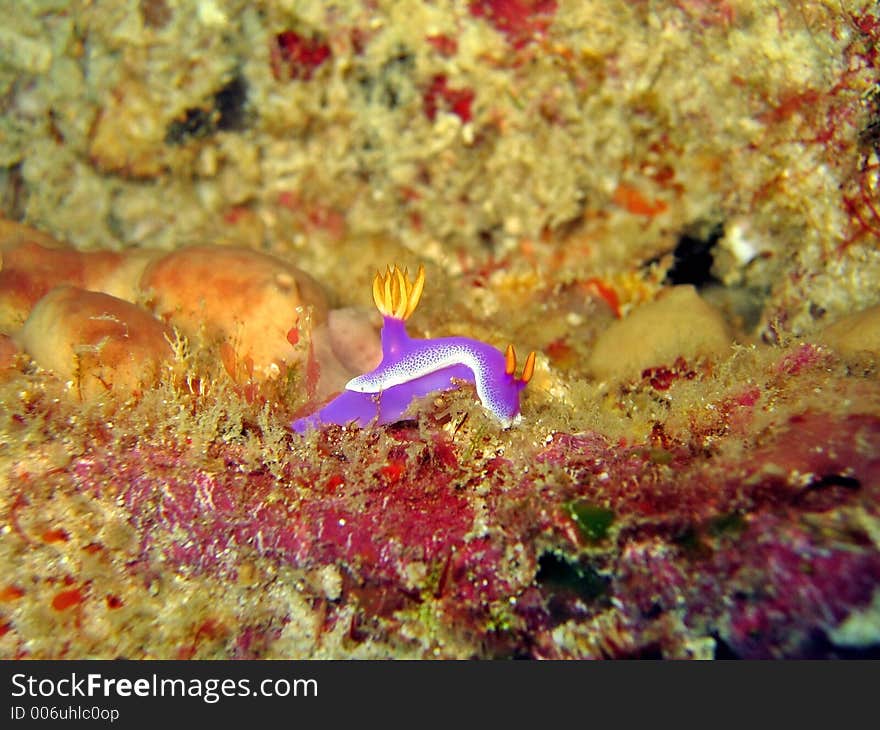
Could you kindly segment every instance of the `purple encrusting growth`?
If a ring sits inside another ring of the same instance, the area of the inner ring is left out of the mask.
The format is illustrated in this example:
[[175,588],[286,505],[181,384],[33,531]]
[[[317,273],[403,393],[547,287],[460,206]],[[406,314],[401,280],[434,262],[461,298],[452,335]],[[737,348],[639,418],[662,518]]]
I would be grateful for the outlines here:
[[[472,383],[483,406],[499,420],[505,428],[519,421],[519,394],[530,378],[534,359],[531,355],[522,378],[517,378],[514,371],[515,361],[490,345],[471,338],[455,337],[432,339],[411,338],[407,333],[403,311],[413,286],[396,270],[387,274],[384,296],[381,285],[373,288],[377,304],[384,317],[381,335],[383,357],[379,366],[372,371],[352,379],[341,394],[318,412],[297,420],[292,425],[293,430],[302,433],[309,429],[332,423],[342,425],[353,423],[363,427],[372,423],[379,425],[400,420],[413,400],[437,392],[457,387],[457,380]],[[425,273],[420,270],[416,294],[409,301],[409,312],[414,309]],[[392,284],[398,287],[392,296]],[[376,280],[382,282],[380,274]]]

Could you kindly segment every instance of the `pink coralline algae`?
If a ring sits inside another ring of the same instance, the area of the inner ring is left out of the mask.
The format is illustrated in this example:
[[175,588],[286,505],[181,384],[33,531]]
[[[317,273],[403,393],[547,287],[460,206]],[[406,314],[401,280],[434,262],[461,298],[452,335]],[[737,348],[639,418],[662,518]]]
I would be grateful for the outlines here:
[[[767,657],[837,655],[827,635],[854,611],[868,606],[880,578],[880,551],[855,527],[842,528],[839,515],[857,509],[876,516],[880,493],[880,419],[870,416],[831,417],[817,412],[794,417],[739,465],[708,457],[696,445],[666,438],[666,445],[612,443],[599,434],[558,435],[535,454],[530,467],[498,456],[465,459],[460,445],[441,434],[427,440],[406,423],[389,430],[392,440],[366,471],[344,455],[363,439],[378,441],[367,432],[327,428],[319,444],[323,465],[290,460],[281,475],[247,468],[237,448],[225,447],[213,455],[226,463],[225,471],[180,470],[188,455],[145,445],[122,453],[90,452],[71,465],[68,477],[79,491],[123,505],[141,536],[142,564],[160,564],[194,574],[234,580],[243,560],[255,559],[308,571],[334,565],[344,576],[339,600],[325,608],[328,628],[344,605],[359,606],[351,633],[356,641],[375,640],[398,630],[407,613],[430,601],[435,619],[453,633],[480,638],[478,655],[555,657],[620,656],[685,656],[686,637],[708,637],[718,656]],[[250,646],[257,657],[273,640],[250,625],[229,636],[238,656]],[[561,641],[556,630],[596,622],[614,627],[592,639]],[[669,627],[671,615],[681,616],[687,629]],[[823,519],[837,525],[835,533],[820,527]]]
[[[83,458],[73,466],[77,480],[84,488],[99,483],[125,505],[134,523],[144,530],[144,551],[160,546],[167,562],[187,569],[233,577],[239,551],[306,569],[338,564],[371,583],[392,585],[404,580],[403,571],[409,563],[424,562],[441,568],[450,560],[453,566],[444,589],[453,594],[474,595],[474,587],[462,576],[488,573],[487,559],[496,548],[465,539],[475,522],[473,508],[453,480],[459,469],[445,442],[440,441],[422,446],[417,464],[402,456],[389,455],[388,466],[378,469],[372,482],[311,472],[284,486],[267,472],[241,472],[233,451],[228,456],[228,471],[222,474],[188,473],[184,479],[175,472],[178,458],[161,449],[135,449],[111,465],[95,457]],[[495,579],[476,590],[492,600],[507,589]],[[154,490],[157,480],[164,484],[160,494]],[[303,488],[305,495],[291,496]]]
[[435,121],[438,110],[448,111],[458,116],[462,123],[468,123],[472,117],[472,105],[475,95],[472,89],[464,88],[453,88],[448,85],[446,75],[436,75],[432,80],[430,85],[424,93],[424,111],[427,118],[431,121]]
[[[597,430],[549,433],[543,438],[523,439],[521,430],[500,432],[520,445],[507,447],[468,389],[445,391],[393,423],[355,427],[326,423],[305,437],[284,428],[291,414],[279,405],[273,425],[246,417],[228,437],[192,441],[168,427],[120,436],[102,416],[77,425],[90,433],[79,451],[62,460],[50,449],[8,471],[7,540],[23,556],[44,552],[35,580],[10,579],[0,586],[0,644],[9,656],[33,656],[39,635],[20,617],[31,611],[102,656],[224,657],[357,656],[580,658],[653,657],[827,657],[876,655],[880,638],[860,628],[871,624],[880,578],[880,418],[868,408],[880,395],[874,381],[830,377],[827,350],[799,345],[763,362],[759,377],[714,389],[686,424],[658,420],[640,436],[612,437]],[[126,633],[93,640],[93,626],[134,621],[156,590],[161,609],[172,594],[188,609],[172,640],[161,645],[121,644]],[[696,365],[673,363],[674,380],[658,392],[648,375],[620,389],[662,403],[710,377]],[[848,409],[831,411],[798,399],[821,379],[828,391],[839,389]],[[61,401],[34,395],[22,407],[28,416],[56,424]],[[215,589],[198,613],[186,613],[203,592]],[[81,651],[69,642],[39,657]],[[265,429],[275,428],[269,456]],[[291,645],[296,632],[312,638]]]
[[306,37],[290,30],[286,30],[276,35],[271,50],[271,63],[274,77],[279,80],[310,80],[315,70],[331,58],[332,53],[329,45],[321,39]]
[[486,18],[497,30],[505,35],[514,48],[522,48],[548,27],[557,8],[557,0],[472,0],[469,6],[470,12],[474,17]]

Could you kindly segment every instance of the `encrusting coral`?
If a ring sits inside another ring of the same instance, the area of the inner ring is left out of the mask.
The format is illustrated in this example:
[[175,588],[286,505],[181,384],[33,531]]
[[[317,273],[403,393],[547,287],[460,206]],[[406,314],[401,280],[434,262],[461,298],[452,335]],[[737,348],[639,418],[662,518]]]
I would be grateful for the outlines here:
[[678,356],[690,360],[702,357],[722,358],[729,353],[731,342],[730,334],[721,314],[699,296],[692,286],[678,286],[664,290],[658,298],[635,309],[625,318],[612,323],[595,342],[586,366],[592,375],[601,379],[614,377],[628,379],[659,363],[672,363]]
[[[157,363],[171,352],[166,342],[174,328],[194,344],[216,350],[234,380],[244,367],[252,379],[278,378],[283,369],[310,361],[317,381],[315,391],[321,395],[338,388],[379,344],[371,323],[347,310],[328,320],[327,300],[322,288],[307,273],[274,257],[251,250],[229,247],[193,246],[169,253],[136,250],[129,252],[79,252],[34,229],[0,219],[0,249],[3,257],[0,272],[0,331],[15,338],[38,364],[73,382],[81,395],[97,393],[92,386],[100,381],[125,393],[156,383]],[[121,373],[123,356],[134,369],[125,376],[108,372],[107,357]],[[342,338],[353,345],[339,344]]]
[[74,384],[79,397],[93,398],[103,395],[110,389],[130,393],[154,386],[158,378],[161,364],[171,356],[171,329],[137,306],[108,295],[61,285],[53,289],[34,306],[17,338],[23,348],[41,367]]
[[222,342],[233,343],[238,360],[251,359],[255,373],[265,376],[304,358],[303,348],[296,348],[297,338],[287,336],[292,329],[296,333],[299,318],[309,318],[312,325],[324,323],[327,317],[326,298],[319,285],[303,272],[273,257],[252,250],[197,246],[182,249],[157,258],[147,267],[140,281],[141,295],[156,316],[174,323],[187,337],[213,344]]
[[[0,0],[4,13],[0,133],[0,353],[0,657],[331,658],[873,657],[880,646],[880,409],[878,152],[880,16],[868,0],[828,3],[449,0],[346,3],[214,0],[195,14],[164,1],[96,0],[79,9]],[[490,378],[445,361],[437,383],[413,390],[387,354],[453,340],[488,356]],[[397,387],[403,398],[389,411],[314,419],[338,396],[366,403]],[[388,261],[425,269],[426,285],[413,318],[417,277],[380,275],[374,293],[382,318],[369,308],[370,273]],[[499,420],[490,408],[492,380],[517,386]],[[523,372],[500,348],[509,341],[538,353]]]

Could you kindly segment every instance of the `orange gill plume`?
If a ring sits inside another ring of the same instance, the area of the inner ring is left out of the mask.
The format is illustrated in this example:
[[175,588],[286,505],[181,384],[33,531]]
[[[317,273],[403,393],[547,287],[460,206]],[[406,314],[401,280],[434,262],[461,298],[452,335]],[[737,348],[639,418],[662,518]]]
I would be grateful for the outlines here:
[[385,274],[378,271],[373,281],[373,298],[377,308],[383,316],[390,317],[400,320],[407,320],[415,310],[419,302],[425,284],[425,273],[424,266],[420,265],[415,281],[411,281],[406,269],[401,270],[396,264],[393,268],[389,266]]

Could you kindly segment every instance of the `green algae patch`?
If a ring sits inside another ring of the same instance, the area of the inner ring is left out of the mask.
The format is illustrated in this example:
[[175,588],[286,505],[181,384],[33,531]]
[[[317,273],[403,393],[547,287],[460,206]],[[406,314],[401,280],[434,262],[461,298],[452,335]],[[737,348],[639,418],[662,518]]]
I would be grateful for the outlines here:
[[592,541],[600,541],[606,537],[609,529],[613,523],[615,516],[614,511],[587,500],[580,499],[569,502],[565,505],[568,512],[577,525],[582,536],[586,539]]

